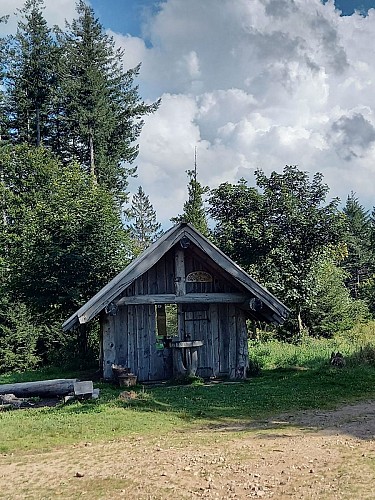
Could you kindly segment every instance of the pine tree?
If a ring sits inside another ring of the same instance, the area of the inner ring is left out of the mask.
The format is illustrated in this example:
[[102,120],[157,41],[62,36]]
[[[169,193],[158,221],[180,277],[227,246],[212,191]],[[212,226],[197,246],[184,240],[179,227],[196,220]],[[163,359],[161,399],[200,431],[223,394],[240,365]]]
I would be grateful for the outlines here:
[[348,275],[347,283],[353,297],[358,298],[360,295],[360,288],[362,283],[367,280],[371,270],[371,260],[372,255],[371,248],[371,226],[370,217],[367,211],[360,204],[354,193],[348,196],[343,212],[345,214],[347,223],[347,232],[346,241],[348,253],[342,264]]
[[31,145],[39,146],[48,133],[48,124],[52,111],[51,106],[52,96],[56,82],[56,75],[55,71],[57,54],[55,42],[43,16],[43,0],[26,0],[23,8],[18,12],[22,15],[19,21],[16,35],[9,37],[6,52],[6,73],[5,77],[6,97],[6,110],[9,136],[17,143],[25,142]]
[[188,186],[188,199],[184,204],[183,213],[171,219],[173,223],[185,222],[190,223],[199,231],[204,235],[208,236],[209,232],[206,214],[206,211],[203,204],[203,196],[209,191],[208,187],[202,185],[197,179],[197,172],[196,151],[195,154],[195,159],[194,170],[186,170],[189,179]]
[[67,24],[65,32],[60,33],[59,38],[63,52],[62,81],[60,102],[61,116],[59,133],[55,143],[64,162],[76,158],[85,170],[90,173],[97,182],[119,195],[127,187],[127,178],[135,169],[125,167],[125,162],[131,165],[138,153],[138,146],[134,144],[140,133],[143,124],[142,117],[155,111],[159,105],[159,101],[148,106],[141,100],[134,82],[141,66],[124,72],[122,63],[123,51],[115,49],[114,40],[105,33],[103,27],[94,15],[94,11],[82,0],[77,3],[77,17],[71,24]]
[[156,213],[148,197],[143,190],[141,186],[139,186],[137,193],[133,194],[131,207],[127,213],[128,219],[135,221],[128,226],[133,246],[133,256],[137,256],[159,237],[162,235],[161,224],[157,222],[157,218]]

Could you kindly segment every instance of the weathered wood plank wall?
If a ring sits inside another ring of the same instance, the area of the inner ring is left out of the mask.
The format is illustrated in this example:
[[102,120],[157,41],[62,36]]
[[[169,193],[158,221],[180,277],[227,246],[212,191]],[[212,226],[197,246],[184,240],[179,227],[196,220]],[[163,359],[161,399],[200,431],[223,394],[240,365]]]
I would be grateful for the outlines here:
[[[105,378],[112,378],[112,364],[123,364],[138,376],[139,381],[169,379],[172,375],[172,359],[170,349],[157,349],[155,305],[150,304],[138,305],[121,305],[115,316],[103,315],[102,320],[103,344],[103,370]],[[180,312],[180,320],[183,324],[180,335],[186,335],[192,340],[203,340],[204,344],[198,350],[198,375],[206,377],[226,376],[236,378],[245,375],[247,364],[247,333],[244,313],[234,304],[224,304],[218,303],[202,309],[189,312]],[[126,289],[122,295],[129,296],[163,294],[176,294],[175,271],[175,253],[172,249],[152,267]],[[185,256],[185,275],[196,270],[210,273],[213,278],[212,282],[187,283],[187,293],[233,293],[241,291],[239,286],[235,286],[231,280],[227,281],[215,266],[215,263],[208,263],[196,252],[186,251]]]

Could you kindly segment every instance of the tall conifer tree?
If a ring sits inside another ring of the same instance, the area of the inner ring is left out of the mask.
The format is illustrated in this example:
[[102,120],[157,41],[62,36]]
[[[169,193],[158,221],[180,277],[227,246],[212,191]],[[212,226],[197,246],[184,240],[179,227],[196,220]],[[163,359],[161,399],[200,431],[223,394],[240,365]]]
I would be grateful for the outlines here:
[[62,70],[61,105],[63,112],[61,116],[63,125],[59,137],[59,152],[65,162],[75,157],[87,172],[91,173],[96,182],[119,194],[123,191],[127,184],[127,176],[134,170],[126,167],[125,163],[132,164],[138,153],[138,147],[135,142],[139,135],[143,124],[142,117],[149,113],[154,113],[160,102],[148,105],[141,100],[134,82],[141,66],[127,71],[123,71],[123,51],[115,49],[114,40],[105,33],[103,27],[95,17],[94,12],[83,0],[77,2],[77,17],[71,24],[67,24],[65,32],[61,33],[59,38],[64,53]]
[[54,86],[56,82],[56,45],[46,21],[43,16],[43,0],[26,0],[23,9],[19,10],[21,17],[18,23],[16,35],[9,37],[6,53],[6,68],[5,75],[6,97],[7,101],[6,108],[9,136],[17,143],[26,143],[39,146],[48,133],[48,123],[52,112],[51,103]]
[[184,204],[184,212],[176,217],[172,218],[171,221],[175,223],[185,222],[190,223],[199,231],[207,237],[209,233],[206,212],[203,203],[203,196],[209,191],[208,187],[201,185],[197,178],[197,171],[196,150],[195,152],[195,161],[193,170],[187,170],[187,174],[189,179],[188,186],[188,199]]
[[133,253],[135,257],[144,250],[162,234],[161,225],[157,220],[156,213],[146,194],[141,186],[139,186],[137,193],[133,194],[131,207],[127,214],[132,223],[128,225],[128,227],[133,245]]
[[360,204],[353,192],[348,198],[343,211],[346,217],[347,225],[347,234],[346,239],[348,254],[342,264],[348,274],[348,285],[352,295],[356,298],[359,298],[361,284],[367,279],[370,273],[372,256],[371,247],[371,226],[370,217],[368,213]]

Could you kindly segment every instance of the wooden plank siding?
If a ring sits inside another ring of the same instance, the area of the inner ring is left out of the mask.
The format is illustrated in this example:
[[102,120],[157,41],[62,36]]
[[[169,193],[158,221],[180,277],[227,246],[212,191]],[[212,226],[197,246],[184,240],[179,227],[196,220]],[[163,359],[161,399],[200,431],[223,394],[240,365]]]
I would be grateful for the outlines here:
[[[197,375],[204,377],[217,377],[224,376],[232,378],[241,377],[246,372],[247,360],[247,337],[245,315],[237,305],[252,295],[235,283],[233,278],[226,279],[225,272],[213,262],[209,263],[200,250],[190,248],[184,251],[180,247],[169,251],[143,274],[134,280],[117,299],[118,310],[116,316],[103,315],[103,357],[105,378],[110,378],[112,363],[124,365],[137,375],[139,382],[168,379],[173,373],[171,348],[157,349],[156,304],[178,303],[180,340],[203,340],[203,346],[198,348],[198,366]],[[212,277],[212,282],[200,282],[186,283],[182,282],[188,274],[195,271],[208,272]],[[194,304],[194,309],[183,313],[182,304]],[[176,286],[176,275],[181,279]]]

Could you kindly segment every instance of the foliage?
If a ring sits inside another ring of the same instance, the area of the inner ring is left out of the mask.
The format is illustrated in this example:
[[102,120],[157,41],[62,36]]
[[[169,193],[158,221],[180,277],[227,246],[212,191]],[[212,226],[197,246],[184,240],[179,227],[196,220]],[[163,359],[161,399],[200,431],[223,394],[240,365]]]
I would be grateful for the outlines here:
[[178,223],[183,222],[190,223],[199,231],[204,235],[208,237],[208,226],[207,222],[206,211],[203,205],[203,197],[208,191],[208,187],[201,185],[197,178],[197,170],[195,166],[195,170],[188,170],[187,173],[189,179],[188,186],[188,199],[184,204],[184,210],[183,214],[171,219],[172,223]]
[[275,338],[270,338],[265,341],[249,341],[249,356],[260,364],[263,370],[271,370],[280,368],[297,367],[307,369],[322,369],[328,364],[331,353],[338,351],[342,352],[347,360],[349,365],[358,366],[355,360],[363,350],[368,351],[370,347],[375,348],[375,322],[371,322],[359,324],[348,331],[342,331],[334,335],[330,338],[314,338],[307,336],[302,337],[298,342],[294,343],[280,341]]
[[67,24],[65,31],[60,31],[58,38],[63,55],[61,66],[62,75],[60,97],[59,130],[54,142],[54,150],[58,152],[64,163],[75,159],[102,185],[121,197],[127,185],[127,175],[134,173],[134,169],[126,167],[125,163],[133,163],[138,153],[138,147],[135,143],[141,131],[143,123],[142,117],[155,111],[159,107],[159,102],[149,105],[142,101],[133,82],[139,73],[140,65],[128,71],[123,70],[123,51],[115,49],[114,39],[106,34],[103,27],[95,17],[93,9],[82,0],[77,1],[77,17],[71,24]]
[[361,295],[368,305],[371,313],[374,318],[375,316],[375,274],[374,274],[366,280],[362,285],[361,291]]
[[[64,169],[50,152],[42,148],[3,146],[0,150],[0,166],[2,174],[1,193],[1,208],[4,220],[0,234],[2,245],[0,249],[3,266],[2,270],[9,296],[15,300],[20,300],[30,307],[44,325],[53,325],[69,315],[98,290],[125,265],[128,243],[126,234],[122,228],[116,204],[111,195],[93,182],[91,177],[83,172],[77,164],[67,165]],[[47,334],[42,350],[47,350],[50,341]],[[52,326],[51,338],[56,338],[57,332]]]
[[[254,188],[248,188],[242,180],[236,188],[225,183],[212,192],[210,200],[211,206],[210,213],[218,222],[214,234],[219,244],[229,238],[225,249],[233,259],[240,258],[240,263],[257,277],[278,297],[294,310],[297,331],[302,334],[310,290],[310,275],[316,260],[329,246],[335,247],[341,241],[344,228],[343,218],[338,211],[338,199],[325,203],[328,187],[322,181],[322,174],[316,173],[310,182],[308,174],[299,170],[296,166],[286,166],[282,174],[272,172],[268,178],[260,169],[255,172],[256,182],[262,193],[257,192]],[[288,328],[293,327],[293,323],[289,323]],[[235,252],[230,252],[232,246]]]
[[241,179],[236,186],[227,182],[222,184],[218,188],[210,190],[209,205],[209,213],[216,223],[213,232],[214,239],[218,246],[227,254],[246,269],[251,270],[253,275],[259,275],[254,265],[258,262],[261,256],[267,253],[268,246],[265,237],[265,228],[262,222],[263,198],[256,188],[247,186],[246,180]]
[[328,256],[324,256],[317,260],[310,273],[311,284],[309,297],[307,305],[306,322],[310,334],[317,336],[330,337],[336,332],[350,329],[358,322],[362,321],[368,317],[368,310],[365,303],[359,299],[355,300],[350,296],[350,292],[345,285],[346,273],[333,262],[333,259]]
[[0,373],[16,370],[21,371],[34,368],[39,364],[41,360],[37,353],[37,344],[42,335],[43,329],[34,322],[30,313],[25,304],[17,302],[10,302],[3,296],[1,300],[0,309]]
[[162,234],[161,225],[157,220],[156,213],[148,197],[143,190],[140,185],[137,192],[133,195],[130,209],[126,210],[126,215],[129,220],[134,222],[127,225],[130,235],[133,250],[132,253],[136,257],[152,243],[158,239]]
[[17,34],[9,37],[5,54],[5,81],[7,128],[7,134],[17,143],[25,142],[31,145],[39,145],[43,139],[47,139],[49,122],[53,113],[52,106],[53,95],[56,89],[57,73],[56,75],[57,48],[43,15],[43,0],[26,0],[23,8],[19,11],[21,18],[18,23]]
[[348,287],[353,297],[358,298],[362,297],[361,288],[363,284],[370,276],[371,270],[375,270],[375,254],[372,248],[371,241],[371,223],[369,214],[360,204],[354,193],[348,196],[343,212],[346,216],[347,232],[345,240],[347,247],[347,255],[342,264],[343,268],[347,271],[348,275],[347,282]]

